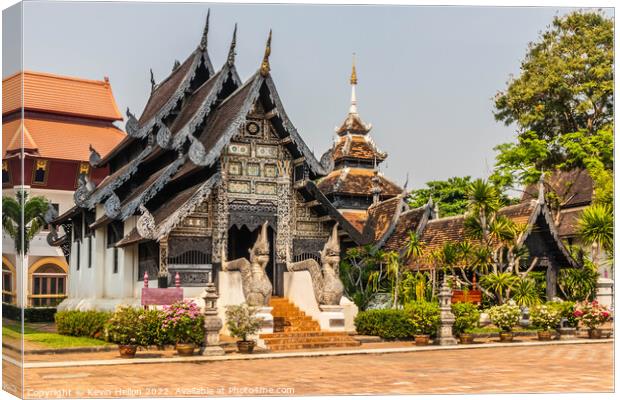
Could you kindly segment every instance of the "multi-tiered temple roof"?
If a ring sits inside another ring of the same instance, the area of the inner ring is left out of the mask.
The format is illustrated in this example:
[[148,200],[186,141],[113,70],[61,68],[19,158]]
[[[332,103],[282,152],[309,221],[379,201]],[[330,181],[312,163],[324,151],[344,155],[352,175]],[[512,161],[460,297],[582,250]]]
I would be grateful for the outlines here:
[[320,180],[318,186],[327,197],[342,213],[345,217],[361,230],[368,218],[368,209],[370,205],[379,201],[392,198],[402,193],[403,189],[382,175],[378,170],[378,165],[387,158],[387,154],[378,148],[369,133],[372,127],[361,119],[357,107],[356,87],[358,82],[356,68],[354,62],[350,78],[351,90],[351,103],[348,114],[340,127],[336,128],[337,138],[333,147],[324,157],[332,160],[334,168],[325,178]]
[[[137,227],[121,237],[115,244],[118,248],[146,240],[159,240],[167,235],[208,197],[221,179],[219,160],[232,138],[246,122],[247,115],[260,115],[269,120],[279,141],[297,162],[293,169],[294,187],[302,198],[318,214],[337,221],[344,232],[351,232],[349,238],[358,243],[361,234],[335,208],[317,187],[313,181],[327,174],[328,166],[318,161],[303,140],[287,116],[270,73],[271,32],[259,70],[243,83],[240,79],[235,66],[236,27],[226,60],[219,70],[215,71],[207,50],[209,17],[198,47],[181,63],[176,62],[170,75],[157,84],[151,71],[152,91],[142,113],[138,119],[127,109],[127,138],[102,159],[94,148],[90,158],[93,166],[109,165],[111,173],[97,188],[88,181],[82,182],[75,195],[76,207],[55,220],[57,224],[85,212],[91,215],[90,229],[121,222],[133,215],[140,216]],[[104,205],[105,212],[95,220],[92,216],[98,203]]]

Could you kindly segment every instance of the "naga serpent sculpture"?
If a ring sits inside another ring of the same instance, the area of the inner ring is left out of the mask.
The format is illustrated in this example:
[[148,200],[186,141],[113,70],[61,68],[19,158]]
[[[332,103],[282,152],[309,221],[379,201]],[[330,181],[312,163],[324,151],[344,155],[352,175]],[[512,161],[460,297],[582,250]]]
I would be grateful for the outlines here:
[[223,271],[240,271],[241,275],[243,292],[245,297],[246,303],[251,306],[268,306],[269,304],[272,292],[272,285],[266,274],[265,269],[270,259],[270,251],[267,230],[268,222],[265,222],[262,226],[258,237],[253,247],[249,250],[250,254],[250,261],[244,257],[229,261],[226,261],[226,251],[223,245],[221,250],[222,268]]
[[319,305],[339,305],[344,291],[344,287],[339,277],[340,247],[338,237],[338,224],[335,224],[331,235],[320,254],[322,266],[314,259],[309,259],[297,262],[287,262],[287,268],[289,272],[308,270],[312,280],[315,297]]

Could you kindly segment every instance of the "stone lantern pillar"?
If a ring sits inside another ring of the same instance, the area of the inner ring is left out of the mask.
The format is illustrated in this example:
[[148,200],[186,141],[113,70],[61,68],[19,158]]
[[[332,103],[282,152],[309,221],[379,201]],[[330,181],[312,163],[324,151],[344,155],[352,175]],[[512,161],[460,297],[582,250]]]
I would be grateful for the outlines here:
[[220,345],[219,340],[219,332],[223,326],[222,320],[218,316],[217,305],[218,295],[215,285],[210,278],[204,291],[201,296],[204,301],[205,306],[204,310],[205,346],[202,355],[224,355],[224,351]]
[[451,305],[452,291],[448,285],[444,275],[444,279],[438,295],[440,308],[440,326],[437,337],[439,345],[455,345],[457,342],[453,335],[452,329],[455,319],[455,317],[451,311]]

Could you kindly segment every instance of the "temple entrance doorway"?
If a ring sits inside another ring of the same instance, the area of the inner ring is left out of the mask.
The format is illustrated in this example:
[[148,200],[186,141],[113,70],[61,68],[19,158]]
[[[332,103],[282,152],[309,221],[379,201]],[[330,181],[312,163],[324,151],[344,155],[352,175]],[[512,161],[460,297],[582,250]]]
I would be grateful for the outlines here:
[[[250,251],[258,237],[260,230],[260,226],[251,231],[244,225],[240,228],[235,225],[228,230],[228,260],[233,260],[239,258],[243,258],[250,259]],[[277,290],[279,281],[283,279],[277,271],[275,260],[275,231],[268,225],[268,237],[270,253],[270,260],[265,269],[266,274],[272,284],[274,297],[280,295]]]

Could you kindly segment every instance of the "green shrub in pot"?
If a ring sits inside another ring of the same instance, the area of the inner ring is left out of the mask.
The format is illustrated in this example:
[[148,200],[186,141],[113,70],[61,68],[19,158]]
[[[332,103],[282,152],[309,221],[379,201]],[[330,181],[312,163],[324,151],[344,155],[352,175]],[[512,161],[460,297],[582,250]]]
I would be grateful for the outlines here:
[[478,306],[472,303],[464,302],[461,302],[452,304],[452,312],[456,318],[453,327],[454,334],[458,336],[464,333],[471,333],[471,331],[479,326],[480,316],[480,311],[478,310]]

